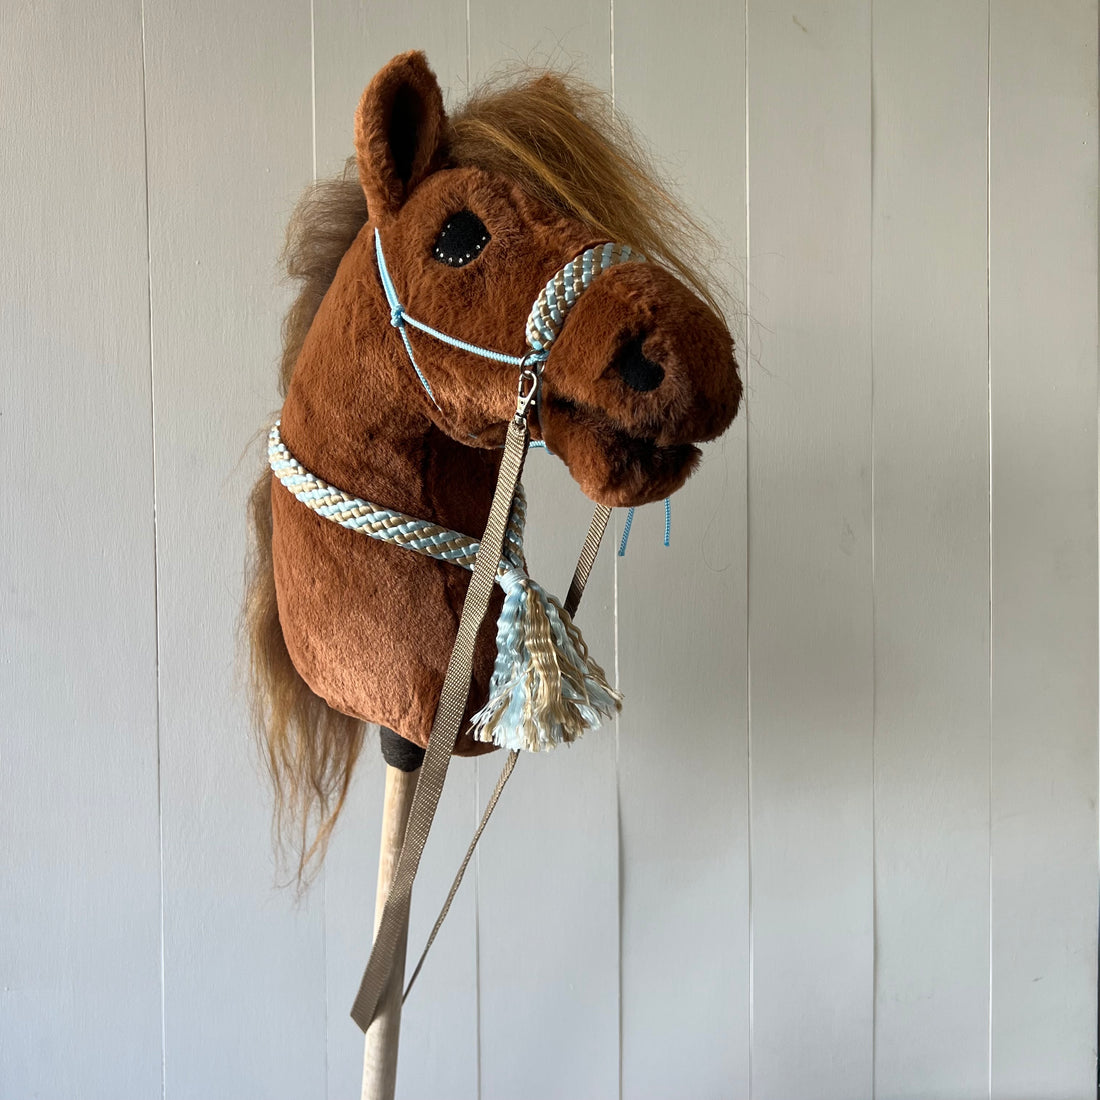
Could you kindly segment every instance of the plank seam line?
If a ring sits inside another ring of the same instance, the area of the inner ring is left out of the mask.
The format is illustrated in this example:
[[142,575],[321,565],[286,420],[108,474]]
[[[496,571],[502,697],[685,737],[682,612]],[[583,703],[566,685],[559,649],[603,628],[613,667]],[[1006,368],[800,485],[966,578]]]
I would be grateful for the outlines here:
[[987,848],[988,953],[987,1050],[987,1095],[992,1100],[993,1050],[993,849],[992,826],[993,794],[993,703],[994,699],[993,668],[993,530],[993,437],[991,330],[990,322],[991,300],[991,8],[987,0],[986,106],[986,287],[987,449],[987,505],[988,528],[987,541],[988,601],[988,743],[987,766],[988,773]]
[[874,6],[872,2],[869,7],[869,193],[869,323],[870,473],[871,684],[871,740],[870,751],[871,779],[871,919],[872,929],[871,958],[871,990],[870,1080],[872,1100],[877,1096],[878,919],[877,834],[877,636],[876,451],[877,438],[875,387],[876,376],[875,349],[875,259],[875,162],[876,158],[875,97],[875,51]]
[[[623,947],[624,906],[623,873],[624,866],[621,797],[620,755],[622,719],[621,712],[615,715],[614,724],[615,793],[616,925],[616,955],[617,1079],[617,1100],[623,1100],[624,1078]],[[621,685],[619,566],[618,555],[612,555],[612,644],[614,668],[614,681],[617,688]],[[615,44],[615,0],[609,0],[608,12],[609,26],[609,81],[612,115],[616,115]],[[616,522],[616,537],[620,533]]]
[[159,918],[159,971],[161,1026],[161,1098],[166,1098],[166,1069],[167,1047],[166,1013],[165,922],[164,835],[163,819],[160,684],[159,558],[158,553],[157,500],[157,465],[155,399],[155,378],[153,344],[153,303],[151,249],[151,214],[150,210],[146,14],[144,0],[140,0],[142,134],[146,246],[147,327],[149,356],[149,425],[151,450],[153,557],[154,677],[154,713],[155,735]]
[[[483,1083],[482,1060],[482,995],[481,972],[480,931],[481,886],[480,866],[481,849],[479,845],[474,854],[474,978],[475,1010],[475,1083],[477,1100],[482,1100]],[[466,94],[470,91],[472,46],[471,39],[471,0],[465,0],[465,70]],[[476,758],[474,762],[474,822],[480,820],[481,758]]]
[[314,0],[310,0],[309,8],[310,22],[310,70],[311,92],[311,141],[312,175],[313,182],[317,181],[317,152],[316,69],[315,26]]
[[[321,1054],[323,1093],[327,1099],[330,1095],[329,1034],[330,1027],[329,1012],[330,995],[328,963],[327,868],[322,864],[320,876],[321,986],[322,1023],[321,1038]],[[316,43],[315,28],[315,0],[309,0],[309,22],[310,28],[309,47],[310,69],[310,142],[311,176],[313,183],[317,181]]]
[[[748,1040],[747,1071],[748,1100],[753,1100],[753,1062],[755,1031],[755,958],[753,891],[753,765],[751,609],[751,545],[751,399],[745,405],[745,626],[746,788],[746,886],[748,910]],[[745,267],[745,368],[745,391],[751,394],[752,358],[751,352],[752,304],[750,125],[750,0],[744,0],[744,43]]]

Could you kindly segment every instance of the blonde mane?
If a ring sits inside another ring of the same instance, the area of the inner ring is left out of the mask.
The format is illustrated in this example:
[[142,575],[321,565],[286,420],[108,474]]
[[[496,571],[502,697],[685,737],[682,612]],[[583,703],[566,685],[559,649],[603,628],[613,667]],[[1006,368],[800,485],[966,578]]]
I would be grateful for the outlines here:
[[[554,72],[526,69],[501,76],[478,89],[450,116],[446,155],[450,165],[475,167],[509,178],[549,205],[590,226],[596,236],[626,243],[672,271],[722,315],[700,257],[712,255],[711,239],[675,199],[624,122],[613,114],[608,96],[580,81]],[[275,798],[275,832],[280,844],[293,850],[298,887],[302,888],[322,861],[332,830],[346,800],[353,768],[364,742],[366,723],[331,709],[301,678],[289,657],[278,616],[272,560],[271,476],[266,463],[250,500],[251,543],[245,618],[250,657],[252,703]],[[301,198],[289,223],[283,260],[288,277],[299,285],[297,295],[284,320],[279,394],[284,397],[308,330],[343,257],[369,217],[353,156],[339,177],[313,184]]]

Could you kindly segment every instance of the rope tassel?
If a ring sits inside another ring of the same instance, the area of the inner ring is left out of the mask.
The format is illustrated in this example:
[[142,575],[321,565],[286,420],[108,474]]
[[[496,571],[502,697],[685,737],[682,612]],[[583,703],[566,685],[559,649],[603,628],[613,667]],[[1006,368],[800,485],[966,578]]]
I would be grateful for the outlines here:
[[623,697],[610,686],[601,667],[592,659],[581,634],[559,602],[517,566],[497,578],[506,593],[497,633],[497,656],[486,705],[473,719],[472,733],[476,740],[495,743],[502,748],[531,751],[547,750],[563,743],[571,743],[587,731],[596,729],[620,710]]

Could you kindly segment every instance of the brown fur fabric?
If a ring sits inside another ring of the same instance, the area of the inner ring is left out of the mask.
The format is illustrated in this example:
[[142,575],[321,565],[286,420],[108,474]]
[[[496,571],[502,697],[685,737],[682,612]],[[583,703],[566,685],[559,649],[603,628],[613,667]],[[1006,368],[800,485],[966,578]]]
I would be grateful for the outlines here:
[[[532,303],[551,274],[586,247],[608,240],[606,219],[577,216],[585,202],[558,201],[567,157],[546,186],[470,164],[456,164],[438,84],[420,52],[398,56],[377,75],[364,93],[356,119],[356,155],[370,218],[348,248],[315,315],[296,362],[282,414],[282,435],[289,449],[310,471],[350,493],[476,536],[485,525],[505,426],[514,408],[517,369],[456,350],[410,328],[409,337],[442,411],[435,408],[418,381],[389,314],[374,256],[373,232],[379,228],[389,270],[407,313],[445,332],[514,355],[525,351],[523,328]],[[619,507],[660,499],[680,486],[699,461],[696,443],[721,435],[736,413],[742,393],[730,335],[714,308],[663,266],[630,262],[600,275],[573,308],[545,366],[540,417],[531,427],[564,460],[583,491],[594,500]],[[339,712],[388,725],[417,744],[426,745],[470,573],[351,532],[311,513],[272,478],[272,557],[280,630],[294,667],[311,690]],[[449,267],[433,257],[433,246],[447,218],[464,209],[478,215],[492,237],[482,253],[463,267]],[[483,705],[492,668],[499,595],[479,642],[471,710]],[[525,147],[511,131],[497,142],[521,166],[542,135],[528,132]],[[626,205],[649,193],[624,177],[618,180]],[[454,749],[460,755],[488,751],[463,733]],[[511,103],[510,125],[527,116]],[[599,166],[613,177],[617,160]],[[639,247],[625,230],[618,239]]]

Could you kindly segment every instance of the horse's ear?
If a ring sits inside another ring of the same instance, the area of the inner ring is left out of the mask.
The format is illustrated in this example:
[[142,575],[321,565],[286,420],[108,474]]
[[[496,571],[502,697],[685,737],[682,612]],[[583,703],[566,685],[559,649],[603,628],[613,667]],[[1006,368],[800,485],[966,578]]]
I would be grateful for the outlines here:
[[422,51],[410,51],[394,58],[376,74],[364,92],[356,117],[356,150],[361,183],[367,199],[369,215],[374,219],[390,217],[398,211],[414,187],[440,164],[446,119],[440,87]]

